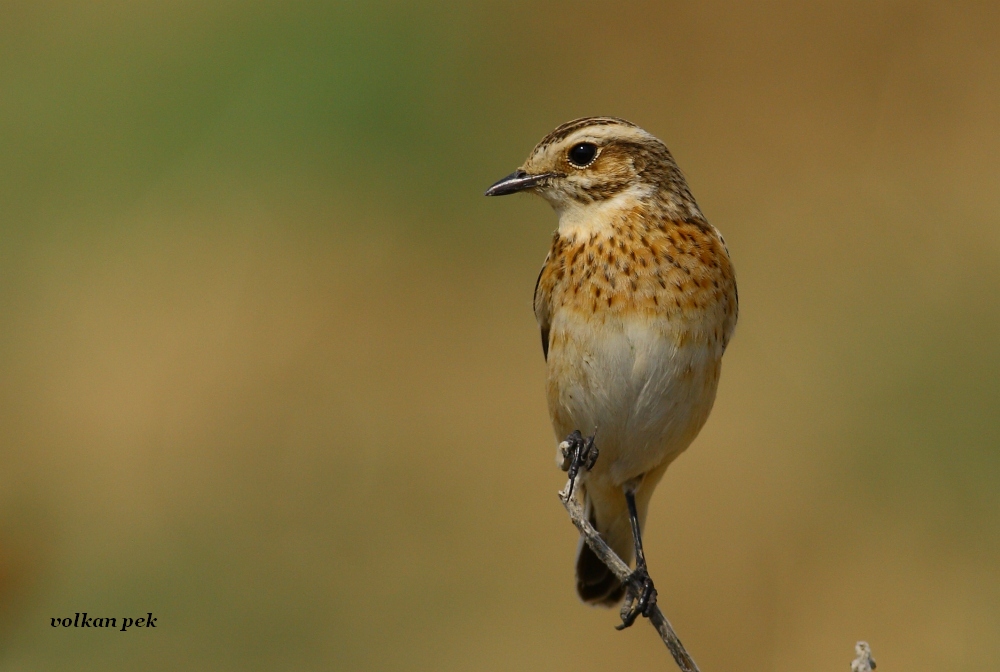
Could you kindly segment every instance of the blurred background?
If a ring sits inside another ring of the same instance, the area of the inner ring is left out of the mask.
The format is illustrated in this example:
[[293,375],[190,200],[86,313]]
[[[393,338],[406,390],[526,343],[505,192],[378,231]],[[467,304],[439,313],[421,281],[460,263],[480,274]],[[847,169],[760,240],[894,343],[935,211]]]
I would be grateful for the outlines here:
[[[846,670],[857,638],[870,640],[881,670],[988,670],[1000,656],[1000,226],[1000,8],[987,3],[851,2],[827,3],[502,3],[76,2],[3,2],[0,48],[0,670],[538,670],[674,669],[663,645],[645,623],[619,634],[616,613],[584,607],[575,597],[572,568],[577,537],[555,495],[562,484],[543,395],[543,362],[531,306],[532,288],[557,220],[543,200],[482,198],[484,188],[516,167],[545,133],[572,117],[610,113],[636,122],[668,143],[711,222],[724,232],[738,271],[742,313],[713,415],[693,448],[672,466],[653,501],[646,545],[661,604],[703,670]],[[52,628],[49,619],[81,612],[117,618],[155,613],[158,629],[113,632]]]

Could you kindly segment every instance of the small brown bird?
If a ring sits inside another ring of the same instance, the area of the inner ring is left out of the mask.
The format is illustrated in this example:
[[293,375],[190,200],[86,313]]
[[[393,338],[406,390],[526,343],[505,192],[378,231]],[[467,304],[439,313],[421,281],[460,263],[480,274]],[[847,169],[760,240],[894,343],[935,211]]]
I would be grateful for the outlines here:
[[661,141],[630,122],[611,117],[588,117],[560,125],[536,146],[522,167],[489,188],[488,197],[530,190],[547,200],[558,214],[559,224],[535,287],[534,306],[548,369],[547,400],[554,431],[574,458],[571,465],[557,452],[557,462],[575,474],[594,439],[584,440],[580,432],[595,433],[601,457],[578,477],[588,517],[605,540],[627,563],[636,552],[635,580],[622,584],[581,539],[576,558],[576,587],[582,601],[612,606],[629,590],[634,592],[631,612],[623,614],[625,628],[656,599],[647,571],[640,537],[652,492],[671,462],[690,445],[706,421],[714,402],[724,353],[738,318],[738,297],[733,267],[722,235],[706,221],[668,149]]

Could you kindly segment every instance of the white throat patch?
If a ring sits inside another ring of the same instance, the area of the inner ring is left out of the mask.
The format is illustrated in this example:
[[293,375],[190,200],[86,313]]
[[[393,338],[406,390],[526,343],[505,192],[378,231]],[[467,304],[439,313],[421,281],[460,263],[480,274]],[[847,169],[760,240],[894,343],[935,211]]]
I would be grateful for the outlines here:
[[556,212],[559,218],[558,230],[563,237],[587,237],[609,227],[619,213],[625,213],[639,206],[642,200],[650,196],[654,189],[650,185],[636,184],[610,198],[586,204],[581,203],[575,199],[546,194],[543,195]]

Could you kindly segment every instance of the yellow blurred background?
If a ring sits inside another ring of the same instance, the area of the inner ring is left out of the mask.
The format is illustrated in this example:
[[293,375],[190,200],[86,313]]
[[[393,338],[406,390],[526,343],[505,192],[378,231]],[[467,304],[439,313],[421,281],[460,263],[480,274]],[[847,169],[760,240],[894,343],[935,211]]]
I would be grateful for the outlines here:
[[[668,143],[710,220],[723,231],[737,266],[742,311],[713,415],[695,445],[670,469],[652,504],[646,549],[663,608],[703,670],[847,670],[857,638],[871,641],[880,670],[993,670],[1000,655],[1000,188],[1000,8],[986,3],[537,3],[518,1],[453,4],[264,2],[53,2],[3,2],[0,46],[0,670],[539,670],[674,669],[668,654],[647,624],[616,633],[617,613],[584,607],[575,598],[572,569],[576,535],[554,493],[563,485],[543,396],[543,365],[530,297],[556,218],[541,199],[483,199],[484,188],[516,167],[543,134],[572,117],[610,113],[636,122]],[[83,613],[120,617],[155,613],[158,628],[123,633],[50,627],[50,618]]]

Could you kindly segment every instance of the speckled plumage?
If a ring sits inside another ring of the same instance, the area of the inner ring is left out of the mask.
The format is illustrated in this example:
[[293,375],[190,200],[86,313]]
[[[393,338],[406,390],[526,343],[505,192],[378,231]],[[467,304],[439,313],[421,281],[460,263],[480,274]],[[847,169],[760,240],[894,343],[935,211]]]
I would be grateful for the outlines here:
[[[738,305],[734,272],[722,235],[705,220],[664,143],[629,122],[607,116],[570,121],[539,142],[518,174],[539,176],[533,190],[550,202],[559,215],[559,225],[536,285],[534,303],[548,368],[547,397],[552,424],[559,439],[578,429],[586,434],[596,430],[600,456],[594,468],[583,476],[581,486],[592,521],[614,550],[627,561],[632,557],[632,542],[623,487],[635,493],[640,522],[644,522],[651,493],[669,464],[692,442],[707,419],[715,398],[723,355],[737,321]],[[577,560],[577,588],[583,600],[611,605],[621,598],[621,586],[582,543]],[[566,152],[582,142],[598,146],[596,157],[585,167],[573,165]]]

